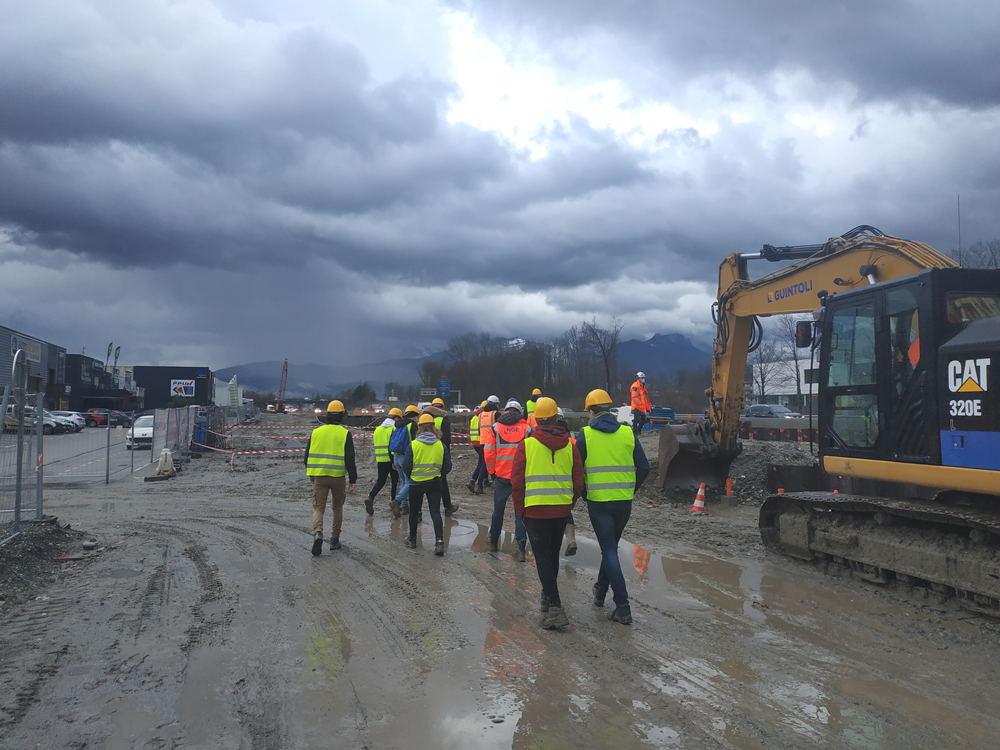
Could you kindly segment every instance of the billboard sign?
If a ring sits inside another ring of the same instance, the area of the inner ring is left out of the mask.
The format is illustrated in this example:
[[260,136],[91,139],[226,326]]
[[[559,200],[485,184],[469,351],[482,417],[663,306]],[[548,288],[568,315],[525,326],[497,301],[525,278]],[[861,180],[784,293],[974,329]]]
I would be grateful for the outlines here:
[[449,379],[445,377],[439,378],[437,389],[437,395],[442,397],[450,395]]
[[39,342],[16,335],[11,335],[11,355],[14,356],[18,350],[24,350],[28,362],[40,363],[41,359],[41,346]]
[[177,397],[195,398],[195,380],[170,380],[170,396]]

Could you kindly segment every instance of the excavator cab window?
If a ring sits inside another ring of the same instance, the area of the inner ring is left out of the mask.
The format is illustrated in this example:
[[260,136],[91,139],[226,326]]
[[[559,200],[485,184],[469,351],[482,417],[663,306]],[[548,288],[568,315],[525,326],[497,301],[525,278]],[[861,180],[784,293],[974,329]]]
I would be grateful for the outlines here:
[[829,348],[826,389],[832,408],[830,423],[832,447],[870,449],[874,448],[879,432],[879,411],[876,367],[875,302],[869,299],[855,304],[841,306],[833,312],[830,322]]

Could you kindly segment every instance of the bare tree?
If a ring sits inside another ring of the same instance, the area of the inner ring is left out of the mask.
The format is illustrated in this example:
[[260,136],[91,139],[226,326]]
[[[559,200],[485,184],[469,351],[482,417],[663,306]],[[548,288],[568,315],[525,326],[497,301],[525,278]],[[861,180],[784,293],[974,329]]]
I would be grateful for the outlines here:
[[766,397],[768,386],[772,385],[775,380],[779,379],[779,374],[781,370],[781,355],[779,345],[773,340],[763,342],[749,356],[748,363],[751,368],[751,376],[758,404]]
[[790,315],[784,315],[777,318],[775,324],[775,341],[778,347],[778,354],[780,358],[780,369],[786,378],[794,377],[796,386],[797,404],[796,408],[802,409],[803,405],[800,368],[800,361],[802,357],[802,353],[795,344],[797,319],[802,316]]
[[986,241],[980,241],[960,250],[954,248],[951,252],[952,257],[963,267],[991,269],[1000,269],[1000,239]]
[[599,326],[595,315],[591,321],[582,323],[580,332],[582,337],[593,350],[596,356],[600,358],[604,366],[606,382],[606,390],[610,393],[612,379],[611,375],[612,367],[616,369],[617,361],[617,351],[621,332],[625,326],[614,316],[607,327]]

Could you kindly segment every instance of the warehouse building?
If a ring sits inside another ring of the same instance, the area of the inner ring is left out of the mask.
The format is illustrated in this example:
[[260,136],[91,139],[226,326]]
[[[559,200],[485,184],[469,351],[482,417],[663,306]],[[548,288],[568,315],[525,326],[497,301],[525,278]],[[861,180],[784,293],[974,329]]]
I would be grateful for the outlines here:
[[44,393],[46,407],[53,410],[68,409],[68,396],[65,383],[66,349],[57,345],[27,335],[6,327],[0,326],[0,394],[4,387],[11,383],[13,358],[16,351],[23,349],[28,365],[28,393]]

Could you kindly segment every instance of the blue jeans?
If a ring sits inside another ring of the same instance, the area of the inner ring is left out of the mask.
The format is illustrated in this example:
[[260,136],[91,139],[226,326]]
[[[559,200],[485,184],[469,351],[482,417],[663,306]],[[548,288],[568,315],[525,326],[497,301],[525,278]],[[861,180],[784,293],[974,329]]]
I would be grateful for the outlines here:
[[403,507],[408,505],[409,488],[411,483],[410,477],[404,472],[403,464],[406,455],[400,454],[393,454],[393,462],[399,475],[399,489],[395,499],[400,502]]
[[[489,532],[490,537],[497,538],[501,535],[507,502],[512,492],[512,486],[510,480],[498,476],[494,477],[494,507]],[[523,520],[515,511],[515,539],[520,543],[526,543],[527,535]]]
[[625,581],[618,554],[618,544],[631,514],[632,500],[621,500],[606,502],[587,502],[590,519],[602,553],[602,560],[596,586],[599,591],[606,592],[610,586],[613,592],[613,599],[616,606],[627,605],[629,600]]
[[472,476],[471,480],[477,484],[480,489],[483,487],[487,476],[487,472],[484,454],[484,449],[482,445],[474,446],[474,447],[478,456],[478,462]]

